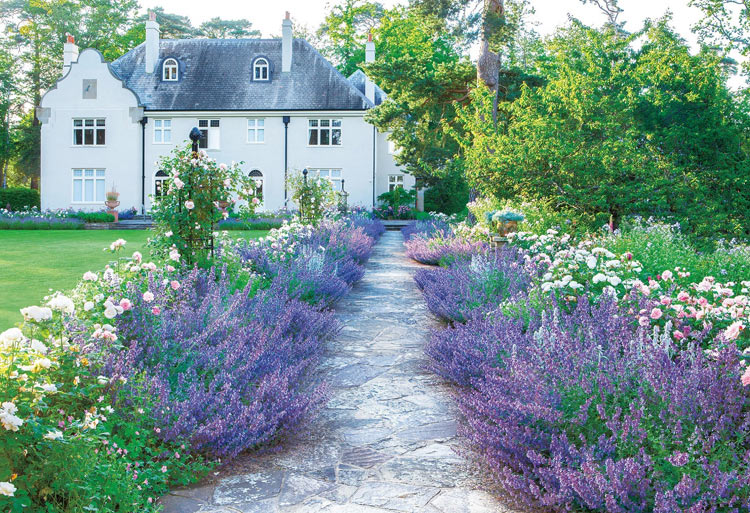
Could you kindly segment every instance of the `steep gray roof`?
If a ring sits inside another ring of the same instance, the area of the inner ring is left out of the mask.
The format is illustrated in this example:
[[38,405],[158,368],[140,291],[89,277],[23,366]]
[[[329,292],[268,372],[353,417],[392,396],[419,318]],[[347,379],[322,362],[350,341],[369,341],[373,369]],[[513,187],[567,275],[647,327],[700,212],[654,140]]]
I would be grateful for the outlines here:
[[[236,110],[365,110],[374,106],[359,89],[342,75],[305,40],[294,39],[291,73],[281,73],[281,54],[282,44],[280,39],[183,39],[179,40],[161,40],[159,57],[152,75],[145,72],[145,44],[140,45],[111,63],[111,68],[129,89],[136,93],[147,110],[199,111],[204,110],[230,111]],[[253,81],[251,75],[252,65],[258,57],[267,58],[271,71],[271,81]],[[179,80],[175,82],[162,81],[162,64],[166,58],[176,58],[179,64]]]
[[[348,77],[349,82],[353,84],[364,96],[365,92],[365,85],[367,78],[366,74],[361,70],[357,70]],[[376,84],[374,84],[375,100],[375,105],[380,105],[387,97],[386,93]]]

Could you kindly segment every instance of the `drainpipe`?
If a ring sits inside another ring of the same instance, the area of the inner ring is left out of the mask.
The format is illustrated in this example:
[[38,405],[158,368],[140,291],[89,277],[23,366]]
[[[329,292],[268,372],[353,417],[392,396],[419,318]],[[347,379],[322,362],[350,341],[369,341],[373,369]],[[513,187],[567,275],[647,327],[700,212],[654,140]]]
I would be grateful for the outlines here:
[[288,200],[287,184],[288,174],[288,128],[290,121],[290,116],[283,116],[282,120],[283,120],[285,130],[284,143],[284,207],[286,211]]
[[375,126],[373,126],[373,141],[372,148],[373,146],[372,167],[372,184],[373,182],[372,191],[372,204],[374,209],[376,205],[376,139],[377,131]]
[[146,179],[145,160],[145,142],[146,126],[148,122],[148,117],[144,116],[140,121],[142,128],[142,192],[141,196],[142,210],[142,215],[146,216],[145,215],[145,183]]

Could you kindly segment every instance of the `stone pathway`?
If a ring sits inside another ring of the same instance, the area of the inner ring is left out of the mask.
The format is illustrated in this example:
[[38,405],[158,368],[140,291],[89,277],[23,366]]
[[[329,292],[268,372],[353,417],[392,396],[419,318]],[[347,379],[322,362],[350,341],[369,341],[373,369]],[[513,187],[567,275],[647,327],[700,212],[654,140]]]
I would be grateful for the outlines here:
[[413,271],[420,266],[405,257],[400,232],[386,232],[376,247],[364,278],[339,305],[336,314],[345,327],[335,341],[331,341],[321,369],[333,389],[333,397],[318,419],[279,453],[241,457],[215,476],[212,483],[173,492],[163,499],[166,513],[273,513],[277,512],[376,513],[380,512],[439,513],[498,513],[511,511],[489,495],[478,490],[478,478],[472,474],[472,465],[458,453],[463,453],[456,435],[456,412],[444,383],[424,369],[423,345],[433,322],[413,281]]

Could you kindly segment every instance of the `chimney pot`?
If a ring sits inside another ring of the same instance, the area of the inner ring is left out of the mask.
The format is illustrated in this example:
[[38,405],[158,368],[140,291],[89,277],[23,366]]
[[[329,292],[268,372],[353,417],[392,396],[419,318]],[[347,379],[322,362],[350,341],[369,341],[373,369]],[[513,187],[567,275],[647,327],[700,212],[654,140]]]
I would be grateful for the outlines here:
[[66,41],[63,48],[63,75],[69,70],[72,63],[78,59],[79,49],[77,45],[75,44],[73,35],[68,34],[66,37]]

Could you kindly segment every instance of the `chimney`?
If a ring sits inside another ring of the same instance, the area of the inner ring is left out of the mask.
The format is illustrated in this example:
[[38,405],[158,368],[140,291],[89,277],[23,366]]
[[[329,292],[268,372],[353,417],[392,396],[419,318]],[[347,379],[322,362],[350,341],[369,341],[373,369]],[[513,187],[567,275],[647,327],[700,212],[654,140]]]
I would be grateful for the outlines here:
[[160,34],[159,25],[156,21],[156,16],[153,11],[149,11],[149,18],[146,22],[145,61],[145,69],[146,73],[153,73],[159,57],[159,40]]
[[[365,62],[369,64],[375,62],[375,45],[373,41],[373,36],[371,31],[368,36],[368,42],[366,43]],[[365,87],[365,95],[374,105],[375,101],[375,89],[374,84],[370,78],[366,76]]]
[[64,43],[63,60],[63,76],[67,73],[70,68],[71,64],[77,60],[79,52],[79,48],[75,43],[74,36],[68,34],[66,42]]
[[292,24],[288,10],[282,24],[282,72],[290,72],[292,63],[292,55],[293,35]]

